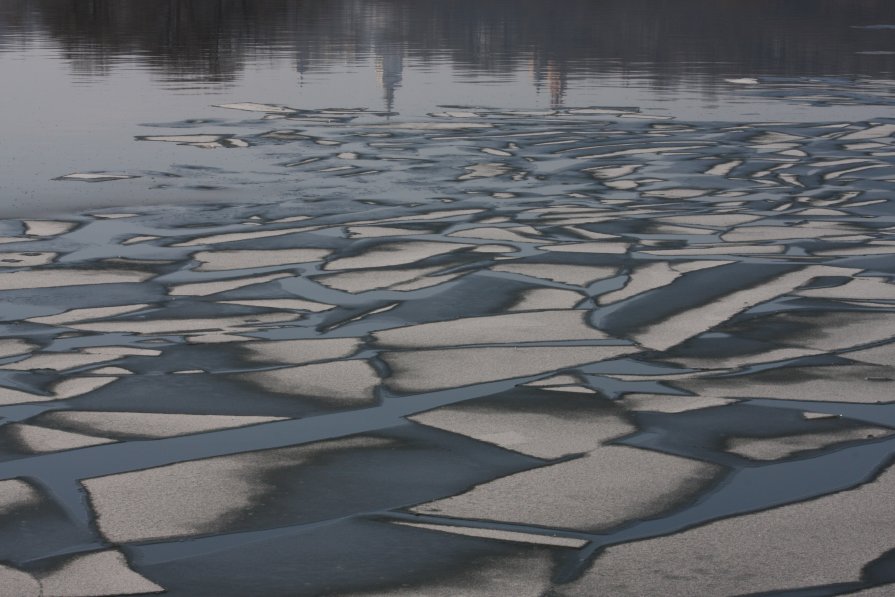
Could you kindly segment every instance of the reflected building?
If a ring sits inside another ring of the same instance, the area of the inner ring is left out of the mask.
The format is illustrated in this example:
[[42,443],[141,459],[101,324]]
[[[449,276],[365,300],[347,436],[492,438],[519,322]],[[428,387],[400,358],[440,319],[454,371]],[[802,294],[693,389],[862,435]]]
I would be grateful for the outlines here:
[[404,61],[403,50],[396,46],[386,46],[377,50],[375,60],[375,67],[377,80],[383,91],[384,107],[387,112],[393,112],[396,91],[400,86],[403,76],[403,67]]
[[354,0],[245,2],[241,0],[9,0],[0,3],[0,51],[26,39],[48,38],[84,77],[102,77],[126,60],[142,60],[165,81],[219,85],[235,80],[254,59],[293,59],[299,74],[346,64],[361,65],[373,58],[387,109],[393,107],[406,62],[447,61],[456,72],[499,76],[533,63],[534,83],[549,92],[553,106],[562,105],[569,80],[607,75],[636,76],[658,87],[705,86],[726,77],[844,74],[895,79],[895,55],[886,31],[861,27],[895,22],[895,2],[885,0],[755,0],[719,5],[717,0],[677,0],[668,3],[651,0],[569,0],[559,3],[548,0]]

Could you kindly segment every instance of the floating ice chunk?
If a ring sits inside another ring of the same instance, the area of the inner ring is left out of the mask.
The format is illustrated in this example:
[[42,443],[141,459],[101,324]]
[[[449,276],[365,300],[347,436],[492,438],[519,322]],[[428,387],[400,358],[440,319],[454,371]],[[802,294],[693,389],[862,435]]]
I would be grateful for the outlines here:
[[[362,292],[384,288],[404,290],[411,290],[441,284],[453,278],[453,276],[436,276],[437,272],[444,270],[443,266],[425,268],[363,270],[323,276],[318,276],[313,279],[326,287],[347,292],[354,293]],[[413,285],[413,287],[408,287],[404,285]]]
[[131,375],[134,373],[132,371],[121,367],[113,366],[109,366],[92,370],[90,373],[97,375],[112,375],[116,376],[121,375]]
[[483,253],[487,254],[494,253],[509,253],[519,251],[515,247],[507,245],[491,244],[484,244],[482,245],[478,245],[471,251],[477,253]]
[[25,481],[17,479],[0,480],[0,515],[4,515],[19,508],[33,506],[39,504],[41,500],[40,494],[30,484]]
[[260,424],[285,419],[281,417],[259,416],[240,416],[127,412],[93,411],[78,411],[64,410],[46,414],[40,417],[41,423],[89,434],[109,436],[119,438],[163,438]]
[[93,214],[90,214],[94,217],[100,219],[125,219],[135,217],[140,214],[132,213],[97,213]]
[[658,146],[620,150],[598,154],[592,154],[576,156],[576,159],[597,159],[635,155],[640,155],[682,151],[707,147],[704,145],[683,145],[681,146]]
[[0,369],[23,371],[42,369],[61,371],[73,368],[81,367],[118,359],[120,355],[91,354],[86,352],[73,352],[71,353],[43,353],[35,355],[20,361],[0,365]]
[[543,241],[539,238],[531,238],[523,235],[541,236],[541,232],[530,226],[517,226],[508,228],[492,227],[483,227],[469,228],[448,234],[449,237],[473,238],[478,239],[530,243]]
[[743,164],[743,160],[731,160],[726,162],[720,163],[713,166],[704,173],[709,175],[726,177],[737,167]]
[[439,255],[473,247],[474,245],[446,242],[409,241],[401,243],[390,243],[375,246],[356,256],[339,258],[327,263],[322,269],[339,271],[346,270],[386,267],[409,264]]
[[667,263],[660,262],[647,264],[635,269],[631,274],[627,283],[623,288],[600,295],[597,300],[600,305],[605,305],[620,301],[647,291],[666,286],[681,276],[680,272],[676,271]]
[[176,247],[181,247],[203,245],[209,245],[272,237],[315,230],[316,228],[301,227],[299,228],[291,228],[240,233],[228,233],[196,238],[173,245]]
[[772,316],[772,321],[783,323],[787,326],[795,326],[796,330],[786,337],[786,344],[815,350],[828,351],[840,350],[890,339],[895,335],[895,313],[832,312],[823,314],[823,316],[801,315],[797,313],[783,313]]
[[874,126],[855,132],[844,135],[838,138],[840,140],[852,140],[873,139],[889,137],[895,134],[895,124],[885,124]]
[[834,222],[823,222],[824,228],[804,226],[743,226],[723,234],[722,239],[726,242],[750,242],[761,241],[805,239],[842,236],[860,234],[864,230],[845,224],[841,224]]
[[82,482],[89,495],[90,503],[96,513],[99,530],[109,542],[119,543],[223,532],[250,507],[276,489],[271,474],[283,468],[309,464],[323,456],[343,450],[381,448],[392,445],[392,441],[376,438],[355,437],[347,439],[273,450],[267,450],[179,463],[143,470],[87,479]]
[[727,451],[750,459],[766,461],[787,458],[804,451],[815,450],[840,443],[878,438],[891,434],[892,430],[877,427],[863,426],[861,427],[838,430],[830,430],[819,433],[812,433],[769,438],[732,437],[727,439]]
[[509,173],[512,169],[507,164],[496,162],[490,163],[478,163],[463,167],[468,173],[458,177],[458,180],[468,180],[478,178],[490,178],[500,176]]
[[[393,373],[386,383],[395,390],[404,393],[417,393],[540,374],[612,358],[638,351],[638,347],[628,346],[603,346],[520,347],[460,348],[385,353],[381,355]],[[451,363],[449,368],[444,363]]]
[[141,235],[132,237],[121,242],[124,245],[130,245],[157,239],[161,238],[160,236],[148,235]]
[[536,288],[522,293],[516,303],[511,306],[508,310],[513,311],[536,311],[556,309],[573,309],[577,304],[582,302],[587,297],[577,292],[567,290],[547,288]]
[[112,439],[92,436],[27,424],[10,424],[6,428],[12,440],[20,450],[31,453],[41,453],[74,449],[116,442]]
[[497,595],[511,595],[515,597],[541,597],[549,592],[554,564],[551,554],[542,549],[538,550],[533,546],[526,550],[512,551],[513,555],[489,556],[480,555],[464,564],[462,574],[430,575],[413,584],[404,583],[400,586],[390,586],[379,591],[364,590],[360,593],[343,594],[339,597],[493,597]]
[[83,173],[78,172],[64,175],[57,178],[55,180],[77,181],[88,182],[103,182],[139,178],[137,175],[119,174],[105,172]]
[[619,166],[609,166],[589,168],[582,170],[591,174],[594,178],[601,179],[611,179],[630,175],[634,173],[642,167],[642,165],[623,165]]
[[462,111],[448,111],[446,112],[432,113],[431,116],[436,117],[461,118],[476,118],[480,116],[480,115],[474,112]]
[[627,252],[629,245],[625,243],[603,242],[583,242],[579,243],[565,243],[550,245],[542,245],[537,248],[541,250],[551,252],[602,254],[609,254],[622,255]]
[[220,303],[273,309],[296,310],[318,312],[332,309],[335,305],[321,303],[300,299],[261,299],[259,300],[241,300],[219,301]]
[[672,189],[666,189],[643,192],[644,196],[672,199],[683,199],[699,197],[707,194],[711,191],[703,189],[681,188],[676,188]]
[[[805,586],[808,578],[811,586],[836,586],[861,582],[864,567],[891,549],[891,535],[880,532],[880,525],[892,520],[890,497],[895,489],[895,469],[887,468],[875,480],[838,493],[754,513],[734,516],[664,536],[609,547],[580,578],[563,587],[569,595],[726,595],[790,591]],[[724,570],[725,574],[706,574],[707,563],[713,570]]]
[[510,263],[493,266],[489,269],[494,271],[518,274],[532,277],[545,279],[561,283],[578,286],[585,286],[594,281],[616,275],[616,268],[607,266],[596,266],[568,265],[548,263]]
[[561,385],[577,384],[581,382],[580,378],[576,376],[567,374],[559,374],[525,384],[523,385],[527,387],[547,387]]
[[0,290],[17,290],[47,288],[84,285],[93,285],[143,282],[154,275],[145,272],[113,270],[47,269],[37,271],[22,271],[0,274]]
[[27,321],[40,324],[61,326],[69,323],[73,323],[98,319],[103,319],[142,310],[149,306],[149,304],[134,304],[121,306],[78,309],[73,309],[58,315],[35,317],[27,319]]
[[862,403],[888,403],[895,400],[895,384],[892,380],[893,370],[891,366],[841,365],[840,366],[788,367],[783,370],[767,370],[745,376],[721,378],[708,378],[682,381],[674,383],[686,390],[702,396],[730,398],[763,398],[779,400]]
[[370,125],[374,127],[386,127],[391,129],[408,130],[453,130],[494,128],[494,125],[488,123],[474,122],[404,122],[385,125]]
[[75,228],[78,224],[74,222],[41,220],[24,220],[23,223],[26,227],[25,234],[31,236],[49,237],[64,234]]
[[654,249],[641,252],[651,255],[667,257],[678,256],[689,256],[693,257],[723,255],[777,254],[784,252],[785,247],[781,245],[758,245],[736,244],[713,245],[696,245],[681,249]]
[[205,251],[197,253],[191,256],[201,264],[195,271],[221,271],[295,264],[319,261],[327,257],[332,252],[327,249],[301,248],[291,249],[253,250]]
[[37,402],[44,402],[75,397],[89,392],[104,386],[118,379],[117,377],[86,377],[82,378],[68,378],[56,384],[50,394],[38,394],[5,388],[0,388],[0,405],[4,406],[9,405]]
[[895,343],[891,343],[867,349],[844,353],[841,353],[843,357],[850,359],[873,364],[888,366],[895,364]]
[[313,362],[338,359],[347,357],[357,352],[362,343],[357,338],[326,338],[324,339],[311,339],[257,342],[248,342],[240,345],[246,352],[246,359],[252,362],[258,362],[299,365]]
[[8,565],[0,564],[0,590],[5,595],[20,597],[43,597],[44,594],[39,583],[36,578],[25,572]]
[[730,356],[710,355],[699,357],[676,357],[663,359],[669,362],[688,368],[698,368],[721,369],[736,368],[756,364],[790,360],[810,356],[820,355],[822,351],[802,348],[780,348],[782,349],[771,350],[754,353],[741,354]]
[[353,359],[304,365],[240,375],[240,379],[253,383],[268,391],[279,393],[318,399],[332,406],[354,406],[372,402],[375,398],[374,392],[380,381],[375,369],[366,361]]
[[103,332],[129,332],[141,334],[179,334],[200,331],[249,331],[268,324],[289,322],[301,318],[301,314],[277,312],[235,317],[183,319],[127,320],[104,321],[72,324],[67,326],[76,329]]
[[[751,138],[750,137],[750,142],[761,145],[773,145],[797,142],[805,139],[802,136],[774,131],[765,131]],[[786,147],[782,147],[779,149],[786,149]]]
[[587,544],[588,540],[545,534],[538,534],[499,530],[486,528],[436,524],[403,522],[397,521],[395,524],[439,532],[503,541],[560,547],[579,548]]
[[183,144],[215,144],[228,137],[226,135],[194,134],[188,135],[172,135],[150,136],[137,137],[141,140],[178,143]]
[[407,216],[402,216],[372,220],[353,221],[354,225],[367,224],[372,224],[379,225],[383,223],[439,220],[457,217],[469,216],[486,211],[483,209],[467,209],[463,210],[450,210],[436,211]]
[[[709,483],[720,470],[717,466],[657,452],[622,446],[599,447],[584,457],[514,474],[475,487],[460,495],[438,500],[413,508],[413,512],[443,516],[593,531],[605,529],[634,520],[652,517],[693,495]],[[599,591],[589,594],[606,594]]]
[[422,234],[426,234],[426,231],[415,228],[400,228],[396,226],[351,226],[346,229],[350,238],[379,238],[385,236],[404,236]]
[[622,402],[628,410],[673,413],[678,413],[693,410],[723,406],[736,402],[731,399],[697,396],[684,396],[649,394],[627,394]]
[[41,595],[48,597],[95,597],[118,596],[165,592],[164,588],[150,581],[141,575],[131,570],[123,554],[115,549],[76,555],[66,560],[62,566],[51,571],[38,574],[42,589]]
[[693,215],[672,216],[657,218],[657,220],[673,224],[688,226],[699,226],[722,227],[726,228],[751,222],[762,219],[762,216],[734,213],[719,214]]
[[25,340],[16,338],[0,339],[0,358],[4,358],[10,356],[28,353],[36,350],[38,346]]
[[272,114],[292,114],[298,111],[297,110],[283,106],[250,102],[244,102],[240,103],[232,103],[213,106],[214,107],[253,112],[258,112]]
[[230,279],[220,281],[210,282],[190,283],[172,286],[169,290],[169,294],[173,296],[207,296],[236,289],[254,285],[262,284],[289,277],[293,277],[292,273],[276,273],[267,275]]
[[[590,452],[607,442],[633,433],[637,429],[624,419],[620,411],[588,397],[555,397],[551,402],[539,401],[528,402],[527,395],[511,406],[491,402],[487,399],[460,403],[409,417],[414,422],[471,438],[542,459],[555,459],[570,455]],[[552,387],[544,389],[556,390]]]
[[585,311],[567,310],[527,312],[479,317],[461,318],[447,321],[420,324],[374,332],[377,342],[387,346],[405,348],[421,348],[443,346],[560,341],[569,340],[603,340],[607,338],[606,334],[587,325]]
[[808,266],[801,270],[780,275],[757,287],[733,292],[710,303],[672,316],[662,321],[648,326],[640,331],[635,331],[632,335],[641,345],[660,350],[664,350],[700,333],[707,331],[738,313],[758,304],[790,292],[815,277],[855,274],[858,270],[824,266]]
[[800,290],[793,293],[802,296],[817,298],[842,299],[881,300],[895,300],[895,284],[889,282],[882,278],[870,277],[856,277],[843,285],[832,287]]

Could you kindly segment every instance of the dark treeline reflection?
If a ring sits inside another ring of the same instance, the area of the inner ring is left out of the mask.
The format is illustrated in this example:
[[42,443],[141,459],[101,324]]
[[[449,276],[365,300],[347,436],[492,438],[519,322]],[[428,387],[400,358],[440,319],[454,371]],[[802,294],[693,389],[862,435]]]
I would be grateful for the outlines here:
[[450,61],[460,72],[498,74],[512,67],[530,68],[536,77],[560,86],[566,77],[604,72],[646,74],[658,85],[706,75],[854,75],[891,76],[895,68],[891,30],[859,28],[866,25],[895,23],[894,0],[283,0],[3,0],[0,4],[0,47],[39,36],[58,46],[79,74],[99,75],[113,68],[117,60],[135,58],[174,81],[226,82],[238,75],[246,62],[269,56],[294,58],[298,71],[325,69],[330,65],[375,56],[385,70],[398,68],[404,59]]

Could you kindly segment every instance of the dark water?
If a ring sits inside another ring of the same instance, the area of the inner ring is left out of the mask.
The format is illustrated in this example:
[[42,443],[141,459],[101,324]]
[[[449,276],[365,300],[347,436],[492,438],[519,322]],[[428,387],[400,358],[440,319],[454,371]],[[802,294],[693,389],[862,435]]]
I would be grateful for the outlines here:
[[[253,100],[302,108],[359,107],[396,112],[396,118],[424,115],[445,104],[534,109],[569,106],[627,106],[688,120],[854,120],[886,115],[895,83],[895,5],[884,0],[764,0],[718,3],[713,0],[495,1],[164,1],[4,1],[0,2],[0,78],[3,82],[4,144],[0,175],[5,213],[77,209],[88,206],[127,203],[165,203],[207,199],[200,193],[165,194],[139,184],[123,190],[71,188],[50,180],[74,171],[165,170],[184,154],[133,144],[134,136],[151,134],[143,124],[229,117],[211,104]],[[792,96],[812,96],[830,86],[867,92],[857,102],[793,100]],[[194,165],[237,167],[229,158],[191,156]],[[237,164],[248,174],[262,167],[242,154]],[[795,85],[798,91],[770,91],[776,85]],[[759,77],[764,85],[729,83]]]

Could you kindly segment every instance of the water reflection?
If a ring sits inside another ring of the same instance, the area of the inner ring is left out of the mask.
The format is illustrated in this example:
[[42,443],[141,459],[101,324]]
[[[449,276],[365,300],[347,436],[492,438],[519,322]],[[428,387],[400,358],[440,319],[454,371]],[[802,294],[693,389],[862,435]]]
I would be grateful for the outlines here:
[[[715,0],[449,0],[267,0],[260,2],[213,0],[1,0],[0,5],[0,72],[6,104],[17,107],[16,117],[3,124],[7,156],[0,163],[0,181],[7,211],[32,210],[39,206],[119,205],[121,198],[115,190],[76,189],[53,180],[69,172],[167,172],[183,155],[132,142],[134,138],[161,132],[145,125],[197,119],[222,126],[227,115],[211,106],[237,102],[262,102],[304,109],[347,107],[394,113],[394,120],[423,117],[448,105],[533,110],[596,106],[638,108],[646,113],[687,121],[857,121],[886,116],[895,97],[894,3],[888,0],[759,0],[719,3]],[[217,153],[189,158],[191,167],[239,172],[246,180],[267,169],[266,162]],[[158,197],[168,185],[162,181],[151,188],[132,189],[128,202],[185,201],[183,195]],[[760,78],[761,85],[733,85],[727,80]]]
[[648,74],[651,86],[704,85],[722,75],[838,75],[891,77],[895,69],[891,30],[862,27],[895,22],[895,5],[885,0],[760,0],[719,4],[713,0],[568,0],[560,3],[542,0],[478,0],[302,1],[172,0],[150,3],[139,0],[22,0],[4,2],[1,8],[4,46],[45,37],[60,48],[78,75],[101,76],[110,72],[118,61],[135,59],[169,81],[190,85],[200,82],[221,84],[235,80],[249,63],[288,58],[300,74],[374,58],[379,79],[389,97],[400,83],[407,58],[422,66],[431,61],[449,61],[458,72],[470,76],[499,77],[523,68],[530,71],[535,84],[548,88],[554,103],[560,102],[568,80],[611,71],[634,79]]

